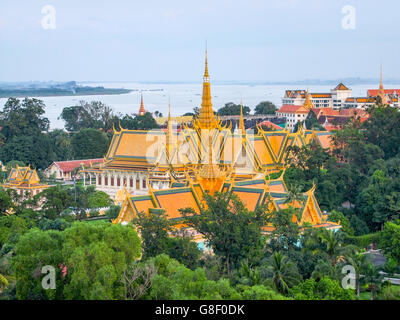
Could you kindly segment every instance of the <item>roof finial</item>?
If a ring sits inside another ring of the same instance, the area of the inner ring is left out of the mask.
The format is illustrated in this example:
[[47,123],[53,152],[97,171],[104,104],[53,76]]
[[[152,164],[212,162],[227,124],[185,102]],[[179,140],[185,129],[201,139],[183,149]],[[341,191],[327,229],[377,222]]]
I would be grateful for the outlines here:
[[243,116],[243,107],[242,98],[241,100],[241,108],[240,113],[239,128],[241,131],[242,136],[244,133],[245,135],[245,128]]
[[311,101],[310,96],[308,92],[308,90],[307,88],[305,99],[305,103],[303,104],[303,108],[304,106],[307,110],[311,110],[313,107],[313,105]]
[[205,80],[209,78],[208,68],[208,64],[207,49],[207,40],[206,42],[205,57],[205,69],[204,78]]
[[143,95],[141,92],[141,102],[139,112],[139,116],[141,116],[145,115],[146,112],[144,108],[143,99]]

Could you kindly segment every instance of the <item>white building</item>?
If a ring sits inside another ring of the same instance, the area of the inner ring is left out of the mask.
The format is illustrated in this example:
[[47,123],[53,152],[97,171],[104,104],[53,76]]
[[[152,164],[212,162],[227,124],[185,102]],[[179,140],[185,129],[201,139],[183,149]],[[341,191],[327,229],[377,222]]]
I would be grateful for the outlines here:
[[[319,108],[328,108],[326,107],[335,108],[341,108],[348,97],[351,97],[352,90],[347,87],[342,83],[339,83],[335,88],[331,89],[331,93],[309,93],[311,101],[314,107]],[[283,105],[292,105],[301,106],[305,103],[306,97],[306,90],[286,90],[282,102]]]

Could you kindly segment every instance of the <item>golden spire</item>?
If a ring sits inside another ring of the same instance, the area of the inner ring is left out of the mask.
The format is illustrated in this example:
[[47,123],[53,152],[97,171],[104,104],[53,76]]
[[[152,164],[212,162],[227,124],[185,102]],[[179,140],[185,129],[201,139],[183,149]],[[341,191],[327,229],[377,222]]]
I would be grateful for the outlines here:
[[141,116],[145,115],[146,112],[144,108],[143,99],[143,94],[141,94],[141,102],[139,112],[139,116]]
[[201,129],[212,129],[218,127],[218,122],[214,114],[212,106],[211,97],[210,84],[210,80],[208,71],[207,48],[205,54],[205,70],[203,80],[203,87],[202,100],[201,107],[198,119],[198,124]]
[[166,143],[167,154],[170,159],[172,155],[172,149],[171,149],[173,142],[173,128],[171,116],[171,109],[170,98],[169,101],[169,112],[167,124]]
[[385,91],[383,85],[382,67],[382,63],[380,66],[380,83],[378,91],[378,95],[381,99],[381,103],[384,104],[388,104],[387,98],[385,94]]
[[310,96],[308,92],[308,88],[306,92],[306,97],[305,101],[303,105],[303,107],[307,109],[307,110],[311,110],[313,107],[313,105],[311,101]]
[[242,136],[244,133],[245,135],[245,128],[243,116],[243,110],[242,99],[241,101],[241,109],[240,113],[239,128],[241,131]]

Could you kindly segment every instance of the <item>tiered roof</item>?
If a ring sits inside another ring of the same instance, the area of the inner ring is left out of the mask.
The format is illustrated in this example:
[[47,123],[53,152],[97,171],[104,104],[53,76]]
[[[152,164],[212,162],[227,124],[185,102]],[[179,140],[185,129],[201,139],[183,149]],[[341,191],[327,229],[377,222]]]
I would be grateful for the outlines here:
[[17,166],[16,168],[12,168],[7,179],[6,183],[5,183],[0,186],[7,188],[35,189],[36,188],[47,188],[47,185],[40,184],[40,179],[35,169],[31,169],[30,166],[26,167],[21,167]]

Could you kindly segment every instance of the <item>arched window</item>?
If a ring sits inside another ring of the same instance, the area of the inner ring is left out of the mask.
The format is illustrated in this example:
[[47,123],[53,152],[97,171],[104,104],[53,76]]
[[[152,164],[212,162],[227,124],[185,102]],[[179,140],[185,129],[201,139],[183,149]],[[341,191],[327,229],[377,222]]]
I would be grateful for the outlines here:
[[111,186],[114,186],[114,176],[111,176]]
[[130,188],[133,188],[133,178],[130,178]]
[[117,177],[117,186],[119,187],[121,182],[120,177]]

